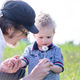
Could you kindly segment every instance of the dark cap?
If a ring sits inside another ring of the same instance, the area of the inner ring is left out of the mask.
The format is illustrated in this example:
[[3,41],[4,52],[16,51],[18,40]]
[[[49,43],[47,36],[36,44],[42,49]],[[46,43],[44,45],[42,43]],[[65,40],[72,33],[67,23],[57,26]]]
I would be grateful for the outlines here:
[[7,18],[8,19],[17,23],[17,24],[21,24],[22,25],[31,32],[34,33],[38,33],[39,32],[35,25],[34,26],[35,20],[35,12],[31,6],[25,2],[23,1],[9,1],[5,3],[3,8],[2,11],[3,17]]

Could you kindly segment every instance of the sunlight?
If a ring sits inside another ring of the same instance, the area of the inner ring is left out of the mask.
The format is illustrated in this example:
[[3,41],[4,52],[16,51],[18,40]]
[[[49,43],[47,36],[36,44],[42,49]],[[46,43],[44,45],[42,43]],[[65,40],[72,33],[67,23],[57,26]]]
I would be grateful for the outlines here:
[[[56,33],[53,40],[54,40],[54,43],[63,43],[67,41],[75,41],[73,42],[77,44],[80,43],[80,37],[79,39],[80,35],[80,30],[79,32],[80,26],[80,21],[79,23],[80,19],[80,1],[78,0],[50,0],[52,1],[48,0],[33,0],[35,1],[31,0],[23,0],[25,1],[31,5],[34,9],[36,13],[37,16],[39,12],[46,12],[50,14],[55,21],[57,25],[56,32]],[[2,5],[2,3],[6,0],[0,0],[0,8]]]

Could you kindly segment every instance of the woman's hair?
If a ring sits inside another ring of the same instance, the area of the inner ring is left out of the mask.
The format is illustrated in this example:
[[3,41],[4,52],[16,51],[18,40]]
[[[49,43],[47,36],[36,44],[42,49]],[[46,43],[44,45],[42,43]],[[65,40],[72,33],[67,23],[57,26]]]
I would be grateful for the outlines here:
[[40,26],[45,27],[47,26],[50,25],[53,27],[53,31],[55,31],[55,29],[56,25],[54,20],[53,20],[49,14],[45,13],[41,13],[37,16],[36,21],[35,23],[38,28],[39,26],[42,27]]
[[14,22],[3,17],[0,17],[0,27],[3,33],[4,34],[8,34],[8,29],[12,27],[14,27],[15,30],[21,30],[23,28],[22,25],[17,24]]

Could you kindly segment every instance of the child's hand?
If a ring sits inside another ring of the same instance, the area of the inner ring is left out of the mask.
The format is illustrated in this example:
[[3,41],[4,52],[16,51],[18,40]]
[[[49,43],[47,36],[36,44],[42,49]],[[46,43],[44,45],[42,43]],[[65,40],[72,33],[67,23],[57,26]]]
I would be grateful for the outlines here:
[[4,72],[10,73],[14,73],[18,70],[19,70],[21,62],[20,58],[18,57],[20,56],[15,56],[15,57],[8,59],[1,64],[1,71]]
[[62,71],[62,67],[59,66],[51,63],[50,68],[50,70],[56,73],[61,73]]
[[7,72],[9,69],[8,65],[9,61],[9,59],[6,60],[1,64],[0,69],[1,72]]
[[[10,60],[9,64],[11,63],[11,65],[8,66],[10,67],[11,70],[11,73],[15,73],[17,70],[19,70],[21,64],[21,59],[20,59],[20,56],[16,56],[14,57]],[[13,65],[11,66],[11,65]]]

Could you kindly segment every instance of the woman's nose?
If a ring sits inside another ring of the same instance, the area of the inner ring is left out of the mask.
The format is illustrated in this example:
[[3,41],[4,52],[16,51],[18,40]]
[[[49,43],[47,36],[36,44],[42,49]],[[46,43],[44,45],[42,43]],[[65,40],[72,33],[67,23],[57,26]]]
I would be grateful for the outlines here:
[[28,37],[25,35],[23,35],[23,38],[26,39]]

